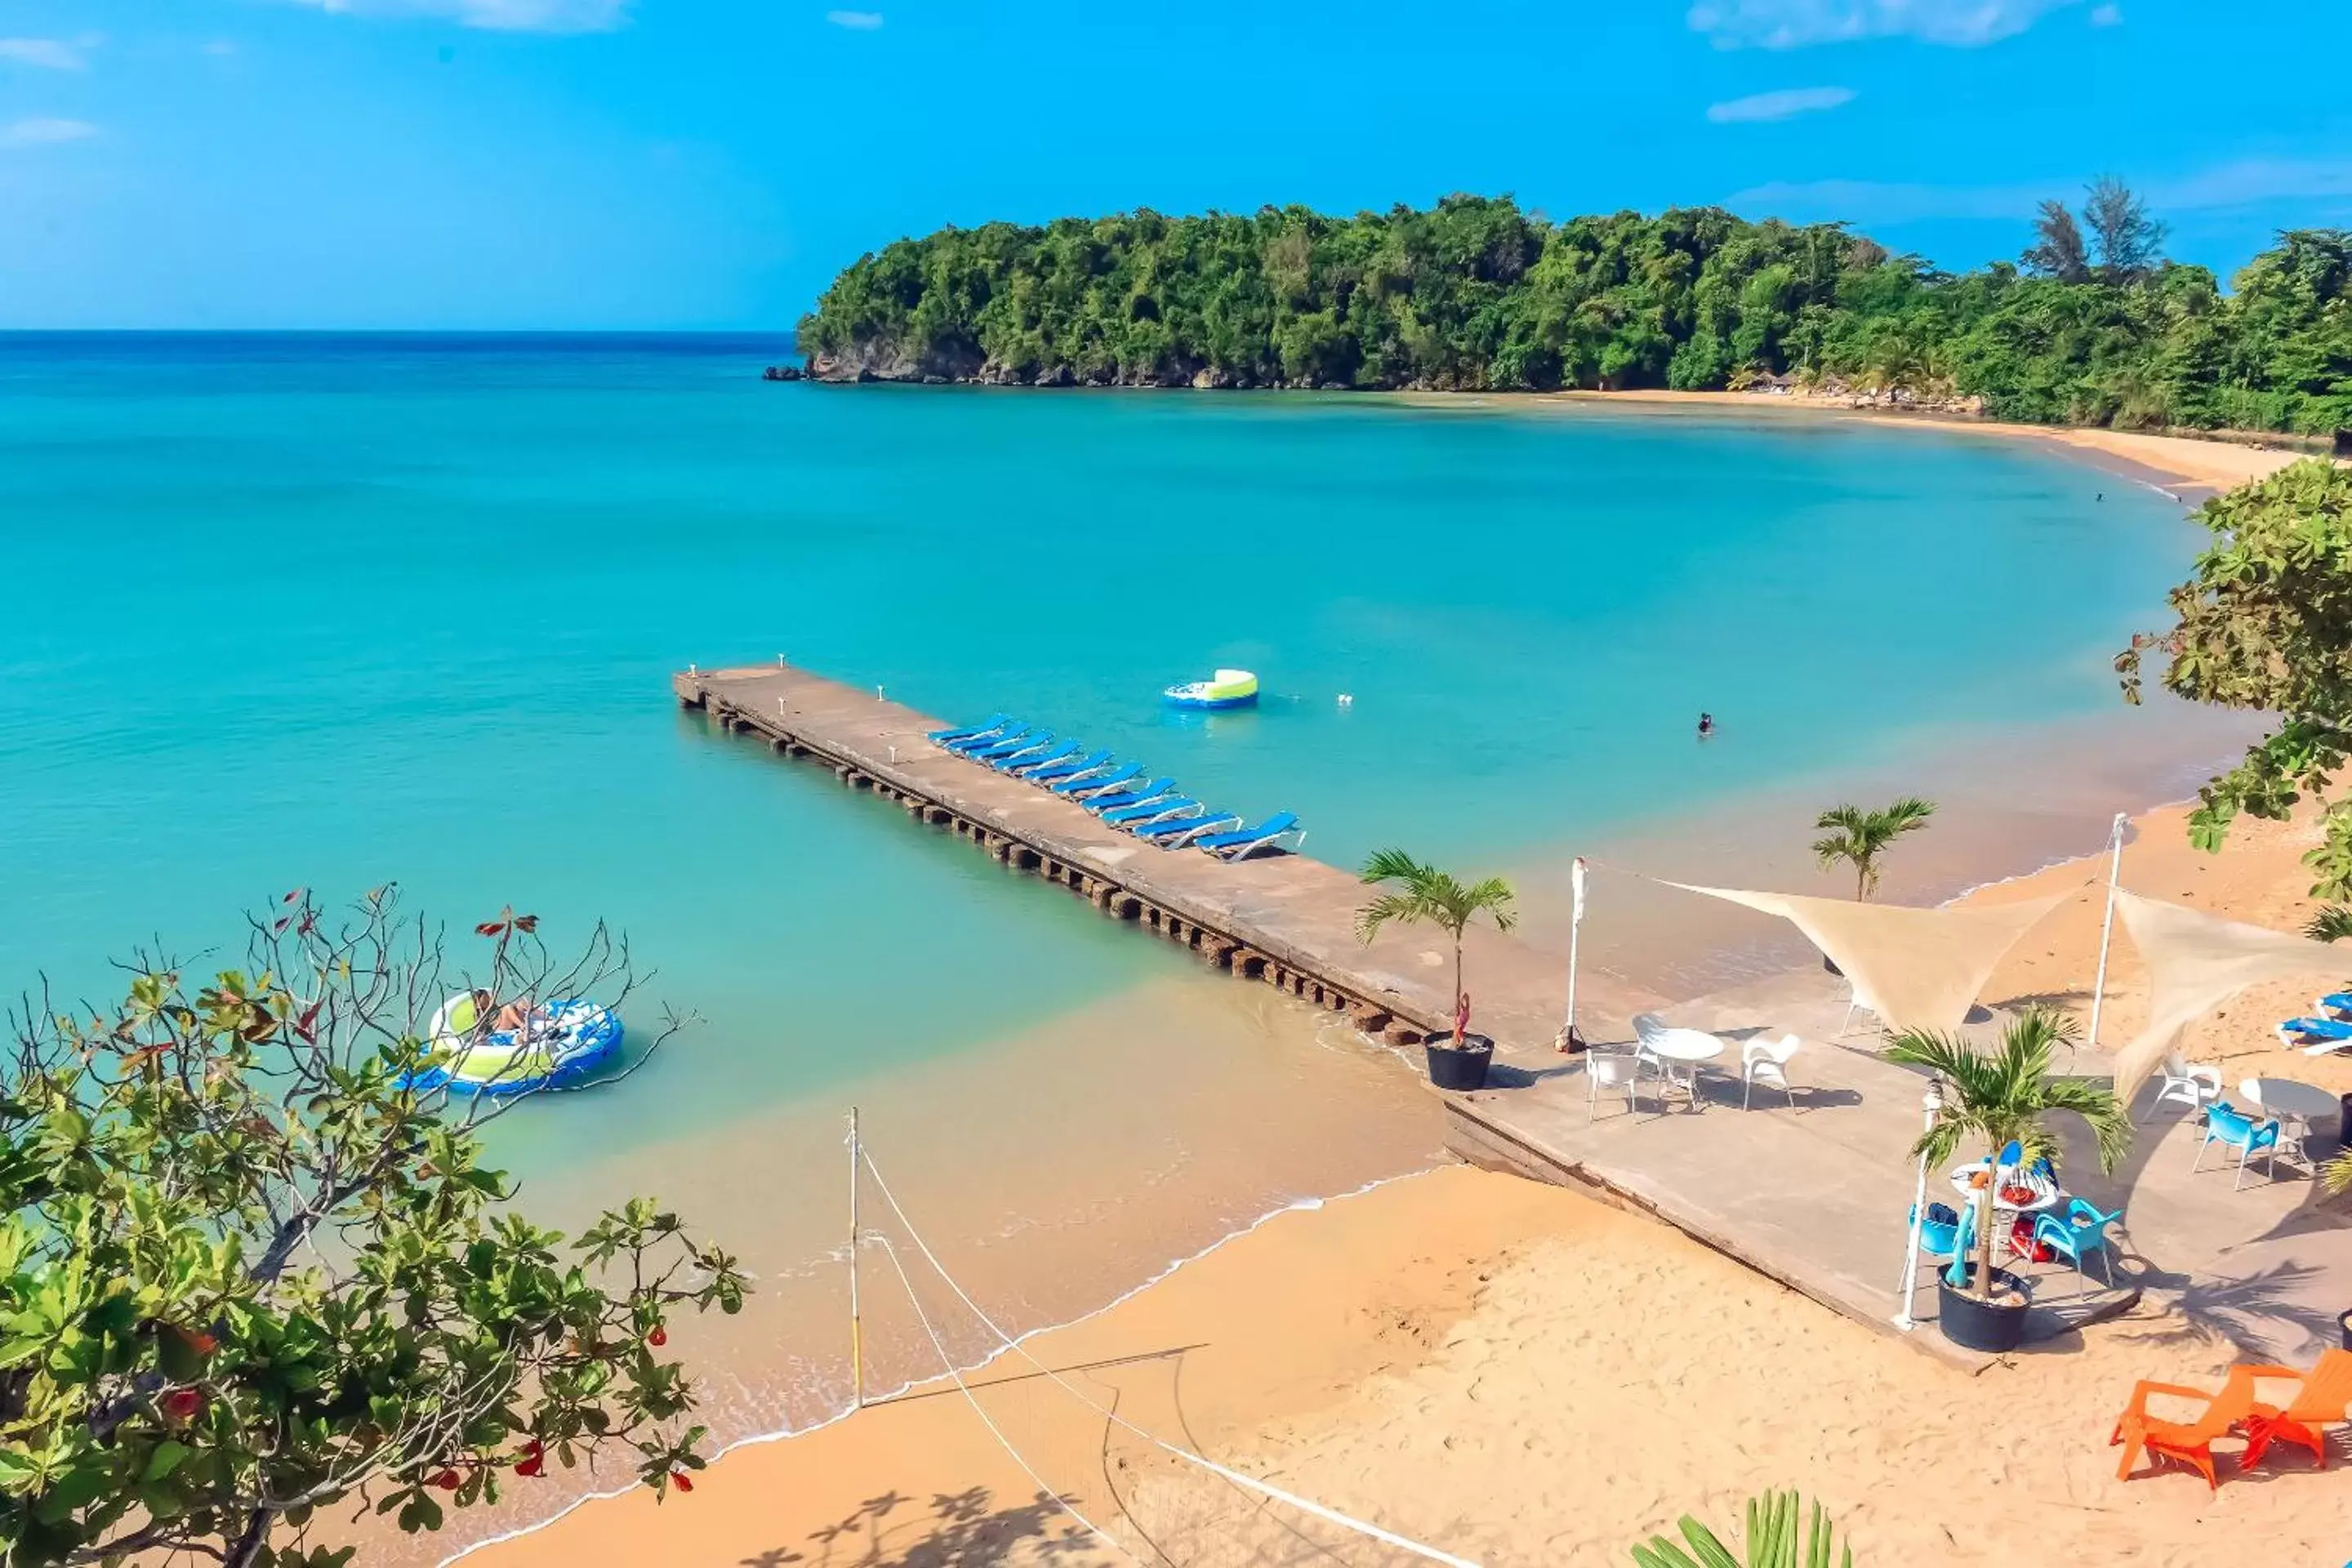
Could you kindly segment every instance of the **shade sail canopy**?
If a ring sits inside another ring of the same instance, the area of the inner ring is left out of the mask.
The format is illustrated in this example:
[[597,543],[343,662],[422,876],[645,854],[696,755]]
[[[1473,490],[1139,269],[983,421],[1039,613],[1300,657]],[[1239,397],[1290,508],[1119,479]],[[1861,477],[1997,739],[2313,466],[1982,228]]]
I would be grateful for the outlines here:
[[2074,890],[2008,904],[1964,908],[1917,908],[1674,883],[1679,887],[1789,920],[1845,973],[1858,1000],[1894,1029],[1952,1030],[1962,1024],[1994,968],[2012,945]]
[[2338,975],[2352,968],[2352,953],[2298,935],[2231,921],[2119,889],[2115,895],[2127,931],[2149,972],[2151,986],[2149,1016],[2144,1028],[2118,1053],[2115,1077],[2117,1096],[2127,1100],[2145,1079],[2178,1047],[2188,1025],[2253,984],[2272,980]]

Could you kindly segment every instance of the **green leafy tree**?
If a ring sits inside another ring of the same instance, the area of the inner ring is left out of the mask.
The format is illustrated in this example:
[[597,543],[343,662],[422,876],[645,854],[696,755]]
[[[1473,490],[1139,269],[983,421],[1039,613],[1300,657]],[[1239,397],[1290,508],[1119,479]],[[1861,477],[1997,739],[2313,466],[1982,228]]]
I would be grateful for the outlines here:
[[[1358,935],[1367,944],[1389,923],[1426,924],[1445,931],[1452,941],[1454,959],[1454,994],[1457,1000],[1464,996],[1463,941],[1466,927],[1483,912],[1499,931],[1508,931],[1517,923],[1514,892],[1507,881],[1495,876],[1467,884],[1431,865],[1422,864],[1399,848],[1377,850],[1367,861],[1360,877],[1367,885],[1390,885],[1392,889],[1370,899],[1358,912]],[[1463,1044],[1463,1030],[1457,1023],[1454,1043]]]
[[2086,191],[2083,218],[2091,232],[2103,272],[2115,280],[2132,281],[2146,276],[2158,265],[2167,227],[2148,215],[2144,201],[2115,175],[2100,175]]
[[[1743,1554],[1736,1554],[1706,1526],[1693,1516],[1685,1515],[1677,1524],[1684,1540],[1680,1544],[1657,1534],[1631,1549],[1638,1568],[1830,1568],[1835,1531],[1818,1502],[1811,1505],[1800,1533],[1801,1499],[1796,1492],[1770,1492],[1748,1502]],[[1852,1568],[1853,1557],[1850,1542],[1836,1558],[1842,1568]]]
[[[481,1162],[481,1128],[527,1096],[449,1100],[446,1090],[406,1087],[449,1055],[426,1038],[430,1011],[451,989],[480,987],[496,1005],[596,996],[617,1005],[633,989],[626,949],[598,928],[576,961],[553,962],[530,916],[508,913],[476,929],[486,950],[478,975],[446,974],[440,933],[404,919],[388,888],[332,920],[299,891],[253,922],[247,965],[198,983],[156,956],[131,963],[126,998],[111,1006],[28,1005],[0,1087],[0,1184],[9,1212],[0,1230],[0,1542],[11,1565],[208,1560],[235,1568],[331,1568],[352,1552],[310,1540],[328,1510],[390,1512],[406,1531],[439,1529],[447,1510],[496,1500],[501,1489],[613,1450],[656,1491],[689,1489],[703,1429],[686,1425],[696,1400],[679,1364],[658,1354],[674,1311],[738,1309],[746,1287],[735,1262],[650,1201],[634,1200],[568,1239],[507,1206],[515,1184]],[[639,1031],[656,1047],[682,1020]]]
[[1856,877],[1856,900],[1866,900],[1877,889],[1881,875],[1879,858],[1899,837],[1926,828],[1936,809],[1933,803],[1915,797],[1906,797],[1874,812],[1845,803],[1823,812],[1816,820],[1815,827],[1825,834],[1811,846],[1822,870],[1843,864],[1851,867]]
[[[2055,1048],[2076,1039],[2073,1019],[2053,1010],[2032,1006],[2006,1025],[1997,1049],[1981,1053],[1959,1033],[1911,1030],[1895,1037],[1885,1052],[1886,1060],[1925,1068],[1944,1081],[1943,1110],[1936,1124],[1914,1144],[1911,1157],[1941,1167],[1969,1143],[1981,1149],[1989,1163],[2012,1140],[2021,1146],[2022,1164],[2030,1165],[2056,1151],[2049,1117],[2056,1111],[2079,1115],[2093,1131],[2102,1170],[2111,1172],[2128,1147],[2133,1130],[2126,1110],[2110,1089],[2082,1079],[2053,1077],[2051,1070]],[[1979,1225],[1977,1266],[1970,1293],[1991,1300],[1997,1226]]]
[[2089,279],[2090,267],[2086,244],[2072,213],[2058,200],[2042,200],[2034,224],[2035,242],[2021,258],[2024,266],[2032,272],[2068,283],[2079,283]]
[[2226,299],[2211,273],[2160,258],[2161,230],[2129,190],[2110,182],[2093,188],[2082,225],[2062,204],[2045,203],[2022,263],[1949,275],[1832,225],[1753,224],[1716,207],[1586,216],[1554,224],[1503,198],[1453,195],[1432,207],[1328,216],[1297,205],[1177,217],[1144,211],[1025,227],[1000,222],[899,240],[845,268],[799,326],[799,344],[820,374],[1024,383],[1450,390],[1728,386],[1733,376],[1780,374],[1979,400],[1989,414],[2036,422],[2215,425],[2322,433],[2352,423],[2352,238],[2343,230],[2293,230],[2247,265]]
[[2168,595],[2178,621],[2168,633],[2137,636],[2116,661],[2126,701],[2139,701],[2147,655],[2163,658],[2162,686],[2190,700],[2279,715],[2277,724],[2233,769],[2206,784],[2189,820],[2192,841],[2208,851],[2219,850],[2238,814],[2283,820],[2306,797],[2326,802],[2322,843],[2303,857],[2315,874],[2314,897],[2352,900],[2352,801],[2328,795],[2352,748],[2352,470],[2312,459],[2207,501],[2196,516],[2211,538],[2189,578]]

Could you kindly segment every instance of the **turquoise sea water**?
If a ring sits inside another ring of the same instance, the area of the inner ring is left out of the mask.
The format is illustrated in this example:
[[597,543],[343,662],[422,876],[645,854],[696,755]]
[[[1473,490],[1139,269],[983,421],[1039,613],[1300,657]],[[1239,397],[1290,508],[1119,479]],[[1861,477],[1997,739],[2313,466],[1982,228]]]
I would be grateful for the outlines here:
[[[609,919],[657,973],[632,1017],[674,1004],[704,1022],[625,1083],[527,1104],[491,1128],[494,1152],[562,1222],[621,1192],[657,1191],[751,1261],[761,1286],[744,1318],[680,1330],[721,1439],[807,1424],[846,1399],[837,1110],[855,1095],[902,1191],[1001,1320],[1028,1328],[1086,1311],[1273,1208],[1413,1169],[1434,1153],[1433,1115],[1402,1064],[1262,988],[1237,986],[812,769],[786,764],[675,708],[669,671],[786,658],[954,720],[1004,709],[1144,761],[1236,812],[1298,811],[1313,853],[1345,865],[1383,842],[1473,867],[1534,867],[1615,835],[1742,843],[1741,809],[1825,773],[1856,775],[2032,724],[2113,712],[2108,652],[2155,614],[2189,545],[2175,502],[2038,450],[1928,430],[1595,408],[1323,398],[762,384],[783,343],[746,339],[68,337],[0,336],[0,985],[12,996],[45,973],[69,997],[118,984],[106,961],[144,943],[236,959],[240,911],[300,885],[342,899],[390,879],[459,932],[507,905],[540,914],[557,946]],[[1168,711],[1158,690],[1224,663],[1262,673],[1262,709],[1204,720]],[[869,1296],[867,1340],[878,1385],[938,1369],[915,1322]],[[383,1560],[401,1563],[545,1517],[570,1496],[552,1486]],[[957,1355],[988,1349],[969,1323],[950,1327]]]
[[[1233,810],[1300,812],[1314,852],[1345,863],[1382,841],[1472,861],[1713,803],[1832,761],[1869,759],[1958,725],[2058,716],[2113,703],[2104,659],[2174,574],[2177,507],[2144,489],[2042,454],[1932,433],[1565,409],[1514,417],[1356,400],[762,384],[755,373],[785,347],[752,339],[0,337],[0,520],[12,585],[0,632],[0,972],[13,990],[44,970],[71,991],[105,983],[102,961],[153,936],[184,952],[231,936],[236,911],[296,884],[344,894],[398,879],[415,904],[467,923],[512,903],[575,933],[599,915],[628,930],[664,997],[707,1018],[692,1051],[601,1099],[502,1130],[526,1161],[680,1132],[824,1087],[853,1031],[862,1069],[922,1061],[1183,966],[1064,900],[1015,894],[986,860],[677,712],[664,681],[675,667],[790,658],[952,718],[1005,708],[1141,759]],[[1223,663],[1263,672],[1263,709],[1205,721],[1164,710],[1157,689]],[[1701,707],[1725,727],[1708,747],[1690,740]]]

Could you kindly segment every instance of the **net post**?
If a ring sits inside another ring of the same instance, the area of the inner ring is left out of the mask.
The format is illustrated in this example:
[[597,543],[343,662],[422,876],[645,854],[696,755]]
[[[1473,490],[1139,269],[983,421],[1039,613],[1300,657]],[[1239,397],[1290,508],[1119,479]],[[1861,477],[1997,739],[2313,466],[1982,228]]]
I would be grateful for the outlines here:
[[853,1411],[864,1407],[864,1373],[858,1270],[858,1253],[862,1235],[859,1218],[859,1163],[862,1157],[857,1108],[852,1106],[848,1114],[850,1255],[848,1255],[850,1323],[853,1378]]

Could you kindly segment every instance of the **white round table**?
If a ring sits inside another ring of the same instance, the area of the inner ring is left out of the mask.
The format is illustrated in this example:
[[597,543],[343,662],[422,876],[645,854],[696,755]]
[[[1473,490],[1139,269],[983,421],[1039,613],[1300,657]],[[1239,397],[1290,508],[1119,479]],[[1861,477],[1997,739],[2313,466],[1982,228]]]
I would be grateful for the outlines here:
[[[1641,1049],[1656,1061],[1663,1079],[1669,1084],[1680,1083],[1696,1110],[1696,1083],[1698,1066],[1722,1057],[1726,1048],[1722,1039],[1701,1030],[1675,1026],[1659,1032],[1641,1043]],[[1677,1079],[1673,1071],[1675,1063],[1688,1069],[1685,1077]]]
[[1972,1203],[1979,1194],[1990,1197],[1996,1213],[2037,1214],[2056,1207],[2065,1196],[2053,1181],[2032,1172],[2010,1171],[2014,1184],[2032,1188],[2035,1197],[2022,1204],[2010,1202],[2000,1194],[1998,1183],[1980,1189],[1973,1185],[1973,1177],[1986,1169],[1986,1162],[1979,1160],[1952,1169],[1948,1173],[1952,1186],[1963,1199]]
[[1726,1044],[1718,1037],[1700,1030],[1677,1027],[1664,1030],[1646,1042],[1646,1047],[1653,1055],[1692,1065],[1715,1059],[1724,1054]]
[[2340,1114],[2340,1102],[2334,1093],[2297,1080],[2256,1077],[2241,1082],[2241,1095],[2265,1111],[2281,1116],[2290,1116],[2309,1121],[2336,1117]]

